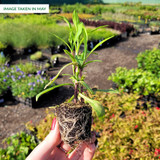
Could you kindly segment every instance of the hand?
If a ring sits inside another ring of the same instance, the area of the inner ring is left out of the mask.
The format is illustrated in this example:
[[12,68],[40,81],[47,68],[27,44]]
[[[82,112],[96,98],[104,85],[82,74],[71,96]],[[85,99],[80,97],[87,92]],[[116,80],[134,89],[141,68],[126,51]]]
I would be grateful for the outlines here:
[[26,160],[90,160],[93,158],[96,148],[94,142],[96,139],[94,135],[92,138],[92,142],[94,143],[84,142],[77,147],[68,155],[66,153],[71,150],[71,147],[69,145],[65,144],[61,141],[61,137],[60,135],[58,123],[57,124],[56,119],[54,119],[52,123],[52,127],[50,132],[47,136],[30,154],[27,158]]

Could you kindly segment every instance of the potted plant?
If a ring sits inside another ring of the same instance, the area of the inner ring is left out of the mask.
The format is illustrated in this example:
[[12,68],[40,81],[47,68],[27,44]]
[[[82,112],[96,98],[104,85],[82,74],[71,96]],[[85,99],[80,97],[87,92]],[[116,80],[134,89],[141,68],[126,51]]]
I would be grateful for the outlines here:
[[[98,60],[87,61],[88,57],[93,54],[95,49],[99,47],[99,46],[110,38],[105,39],[99,43],[90,51],[87,50],[88,35],[85,27],[83,23],[79,19],[78,15],[74,10],[73,15],[73,22],[74,26],[73,27],[66,17],[62,17],[69,26],[69,45],[62,39],[56,35],[55,36],[63,41],[67,46],[69,50],[64,49],[65,54],[68,55],[72,62],[67,64],[63,66],[55,77],[47,84],[45,88],[52,84],[58,77],[63,70],[64,69],[69,66],[72,66],[73,75],[65,74],[64,75],[69,77],[72,81],[72,83],[59,84],[43,91],[39,93],[36,97],[37,101],[42,94],[46,93],[55,88],[67,85],[74,87],[74,95],[69,99],[67,103],[63,103],[55,108],[55,113],[59,126],[61,137],[64,142],[71,145],[71,146],[80,141],[88,141],[91,137],[92,110],[92,107],[96,113],[98,117],[103,117],[105,113],[103,106],[99,102],[89,98],[86,94],[86,90],[92,94],[94,94],[95,91],[90,88],[85,82],[85,77],[83,73],[84,68],[89,64],[93,62],[101,62]],[[84,47],[83,51],[80,51],[80,47],[83,43]],[[98,28],[94,29],[97,30]],[[103,27],[98,27],[101,28]]]
[[35,76],[30,74],[27,76],[23,76],[25,77],[19,76],[19,77],[14,79],[14,84],[13,82],[11,86],[12,94],[14,97],[15,95],[15,99],[20,102],[30,107],[34,107],[39,105],[40,103],[41,102],[36,102],[35,97],[38,93],[42,91],[45,86],[49,81],[46,77],[42,77],[42,76],[38,74]]

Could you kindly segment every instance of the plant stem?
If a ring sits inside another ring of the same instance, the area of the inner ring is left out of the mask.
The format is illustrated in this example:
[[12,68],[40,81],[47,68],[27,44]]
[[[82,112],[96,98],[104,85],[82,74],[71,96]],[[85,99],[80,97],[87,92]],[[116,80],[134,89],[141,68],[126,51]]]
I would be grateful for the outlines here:
[[75,85],[74,94],[74,103],[77,103],[78,97],[78,83],[76,81]]
[[[82,71],[84,70],[80,69],[80,78],[82,78]],[[82,94],[83,90],[83,86],[81,85],[80,93],[81,92]],[[80,101],[83,102],[84,102],[84,99],[82,97]]]

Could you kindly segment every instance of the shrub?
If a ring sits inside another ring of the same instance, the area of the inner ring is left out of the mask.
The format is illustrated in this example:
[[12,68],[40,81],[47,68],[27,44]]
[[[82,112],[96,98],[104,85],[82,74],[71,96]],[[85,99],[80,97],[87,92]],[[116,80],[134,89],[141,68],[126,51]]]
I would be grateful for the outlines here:
[[16,134],[12,136],[11,136],[4,140],[4,143],[7,143],[7,147],[4,149],[0,148],[0,159],[7,160],[24,160],[27,156],[38,144],[36,141],[35,137],[24,132],[21,132]]
[[149,71],[156,75],[160,78],[160,50],[158,49],[155,49],[151,50],[147,50],[143,52],[139,53],[136,59],[138,64],[138,68],[140,68],[146,71]]
[[101,137],[99,140],[99,148],[96,153],[94,158],[95,160],[120,159],[144,159],[146,158],[151,159],[156,159],[160,154],[156,152],[160,147],[160,143],[159,138],[160,132],[158,128],[158,124],[160,121],[160,117],[159,119],[160,112],[158,107],[146,111],[142,110],[137,110],[136,108],[138,96],[134,94],[125,94],[127,93],[117,95],[113,94],[99,93],[94,97],[102,102],[106,108],[106,113],[105,118],[103,122],[95,118],[93,128],[101,133]]
[[146,95],[159,93],[160,89],[160,80],[155,75],[148,71],[144,71],[141,69],[132,69],[128,70],[125,68],[119,67],[116,69],[116,73],[112,73],[112,75],[107,79],[111,80],[119,86],[117,87],[123,91],[131,93],[137,93],[142,95]]

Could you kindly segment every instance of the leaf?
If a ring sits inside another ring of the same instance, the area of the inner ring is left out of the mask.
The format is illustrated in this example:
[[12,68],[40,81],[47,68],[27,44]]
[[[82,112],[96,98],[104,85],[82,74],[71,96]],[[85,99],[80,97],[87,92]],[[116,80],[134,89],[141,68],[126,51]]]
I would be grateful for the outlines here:
[[61,41],[65,43],[70,50],[71,51],[72,51],[71,48],[66,41],[61,38],[55,34],[52,34],[57,38],[61,40]]
[[103,117],[105,114],[105,112],[104,108],[98,101],[94,100],[91,99],[87,97],[80,93],[79,92],[79,96],[84,99],[87,103],[89,103],[96,113],[99,118]]
[[94,94],[93,90],[83,81],[79,81],[79,83],[83,85],[91,94]]
[[68,50],[64,49],[64,52],[69,56],[73,63],[74,61],[75,63],[75,58],[74,57]]
[[72,20],[73,18],[73,22],[76,28],[77,31],[77,27],[79,26],[77,26],[79,23],[80,22],[79,19],[77,12],[74,10]]
[[77,31],[74,38],[74,43],[78,41],[80,37],[81,33],[82,35],[83,23],[82,22],[79,24],[78,25]]
[[66,102],[69,103],[74,99],[74,95]]
[[75,63],[68,63],[67,65],[63,66],[54,78],[46,85],[44,89],[46,88],[54,82],[58,77],[63,70],[70,65],[73,65]]
[[44,94],[56,88],[61,87],[67,85],[72,85],[73,87],[73,84],[67,83],[63,83],[65,84],[56,85],[45,90],[39,93],[36,97],[36,101],[38,101],[39,97]]
[[100,60],[91,60],[93,61],[89,61],[84,64],[86,66],[88,64],[95,62],[103,62]]
[[63,17],[63,19],[68,25],[70,30],[72,30],[72,26],[68,19],[65,17]]
[[82,56],[84,55],[79,54],[81,55],[75,55],[76,61],[80,67],[82,67],[84,62],[83,57]]
[[96,49],[102,44],[106,41],[112,38],[113,37],[115,36],[111,36],[111,37],[105,39],[98,43],[91,51],[88,55],[87,58],[93,53],[95,49]]

